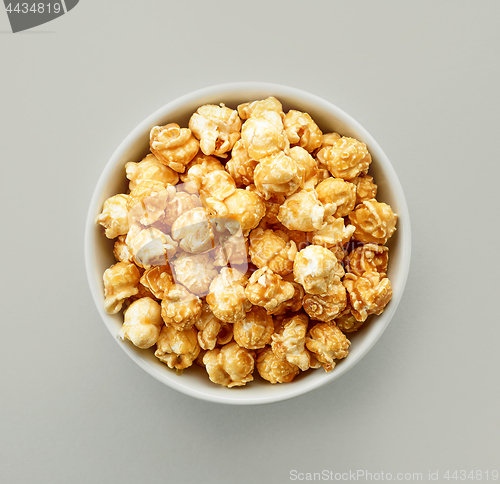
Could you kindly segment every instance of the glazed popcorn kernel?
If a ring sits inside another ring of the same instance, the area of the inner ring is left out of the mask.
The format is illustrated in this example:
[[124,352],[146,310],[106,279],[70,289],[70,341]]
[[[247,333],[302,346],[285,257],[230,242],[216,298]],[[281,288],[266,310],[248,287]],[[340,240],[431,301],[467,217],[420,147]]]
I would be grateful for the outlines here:
[[150,145],[152,153],[163,163],[178,173],[184,173],[186,165],[192,160],[199,150],[199,143],[193,135],[190,129],[182,128],[174,122],[164,126],[157,126],[153,127],[150,133]]
[[159,220],[166,229],[171,229],[172,224],[182,215],[195,208],[201,207],[201,203],[200,199],[197,195],[184,192],[176,192],[173,197],[170,198],[166,204],[164,210],[164,216]]
[[128,195],[120,194],[109,198],[104,203],[102,213],[97,217],[96,222],[103,226],[105,229],[105,233],[106,237],[113,239],[121,235],[126,235],[129,229],[128,214],[128,208],[127,204],[128,200]]
[[344,275],[344,270],[337,260],[334,254],[329,250],[323,247],[314,245],[310,245],[298,253],[295,259],[293,272],[295,281],[301,284],[307,293],[323,295],[328,294]]
[[125,164],[126,175],[129,180],[129,189],[133,190],[135,186],[147,181],[159,183],[165,186],[170,185],[175,185],[179,182],[179,177],[178,173],[158,160],[154,154],[148,154],[143,160],[137,163],[133,162],[129,162]]
[[300,369],[295,365],[292,364],[285,359],[280,359],[275,355],[270,347],[267,347],[257,353],[256,368],[261,377],[273,384],[280,383],[289,383],[300,373]]
[[259,100],[242,104],[237,107],[238,112],[241,119],[245,120],[253,116],[259,116],[266,111],[274,111],[279,114],[282,119],[285,117],[282,107],[282,105],[279,100],[272,96],[263,100]]
[[227,266],[244,265],[248,264],[248,242],[246,236],[245,238],[241,232],[229,236],[225,235],[219,237],[219,245],[214,249],[213,254],[214,259],[213,262],[214,266],[219,267]]
[[166,325],[171,326],[177,330],[181,331],[192,327],[201,314],[202,308],[202,302],[198,297],[189,292],[186,288],[179,284],[173,284],[164,295],[161,304],[161,316]]
[[302,286],[295,282],[291,281],[287,281],[293,285],[294,289],[294,293],[292,297],[282,302],[274,309],[268,312],[273,315],[282,315],[288,313],[293,313],[297,312],[301,309],[305,292]]
[[291,195],[299,189],[303,183],[303,173],[299,171],[297,163],[294,159],[286,155],[282,150],[262,159],[256,167],[254,173],[254,181],[256,189],[261,196],[267,200],[275,195],[282,195],[287,196]]
[[291,283],[283,280],[279,275],[273,273],[267,266],[258,270],[252,274],[245,289],[245,293],[248,299],[252,304],[263,307],[268,311],[272,311],[276,309],[283,303],[293,297],[295,293],[295,289]]
[[208,253],[202,254],[183,254],[173,260],[172,265],[176,281],[187,288],[191,293],[201,296],[205,295],[208,291],[211,282],[216,277],[218,273]]
[[159,304],[149,297],[143,297],[133,302],[124,312],[124,322],[119,334],[120,338],[129,340],[136,346],[142,349],[150,348],[157,342],[163,322],[161,315],[161,309]]
[[126,243],[126,235],[118,236],[114,244],[113,251],[114,256],[116,260],[120,262],[124,262],[133,263],[133,255],[130,251]]
[[138,293],[137,285],[140,279],[140,275],[139,271],[135,265],[131,263],[122,262],[118,262],[106,270],[103,275],[104,289],[104,306],[107,313],[114,314],[118,313],[121,309],[125,300]]
[[212,156],[207,156],[201,153],[196,155],[194,159],[187,165],[185,173],[180,175],[181,180],[184,185],[183,189],[189,193],[198,193],[207,174],[213,171],[223,171],[224,167],[216,157]]
[[258,116],[251,116],[248,120],[244,122],[241,131],[241,138],[247,151],[249,156],[254,160],[259,161],[268,156],[288,148],[288,141],[283,128],[283,124],[281,116],[275,111],[265,111]]
[[242,140],[238,140],[234,146],[231,153],[231,157],[226,164],[225,168],[235,181],[237,187],[243,188],[254,183],[254,171],[259,162],[252,159],[248,154]]
[[317,162],[306,150],[298,146],[292,147],[289,152],[289,156],[297,163],[298,172],[301,174],[302,182],[301,186],[304,188],[314,188],[318,183],[318,173],[319,171]]
[[289,239],[288,235],[282,231],[274,231],[270,229],[265,229],[257,228],[251,232],[249,240],[250,244],[249,249],[249,254],[253,263],[259,268],[267,267],[275,273],[281,276],[291,273],[293,270],[293,265],[297,252],[297,248],[295,243]]
[[322,132],[313,120],[309,114],[294,110],[290,110],[285,116],[283,122],[285,131],[291,146],[295,146],[297,145],[311,153],[322,145]]
[[210,283],[209,293],[206,298],[206,300],[215,316],[223,322],[232,323],[244,319],[246,313],[251,309],[252,305],[248,300],[245,293],[245,287],[248,281],[244,274],[235,269],[223,267],[218,276]]
[[337,326],[344,334],[354,332],[361,328],[365,321],[359,321],[352,315],[351,311],[351,307],[348,305],[344,311],[334,321]]
[[175,254],[178,244],[168,235],[154,227],[151,227],[143,229],[139,226],[133,224],[128,233],[126,239],[126,243],[133,256],[135,263],[140,267],[146,269],[156,265],[165,265],[170,258]]
[[201,349],[198,343],[197,336],[197,332],[194,327],[179,331],[173,327],[164,325],[161,330],[157,343],[157,348],[154,355],[162,362],[172,369],[182,370],[191,366],[199,354]]
[[392,210],[390,206],[384,203],[379,202],[375,200],[368,200],[357,206],[349,215],[350,223],[356,227],[354,237],[361,242],[366,243],[372,243],[384,245],[396,230],[396,225],[398,217]]
[[322,229],[309,232],[311,241],[314,244],[329,248],[340,247],[348,243],[355,232],[355,227],[351,225],[344,226],[345,222],[343,218],[337,218],[330,216],[325,219],[326,224]]
[[356,202],[356,185],[337,178],[330,177],[320,183],[316,187],[316,191],[319,199],[323,204],[332,203],[336,205],[337,209],[333,216],[338,217],[343,217],[349,214],[354,209]]
[[140,280],[141,284],[151,291],[152,294],[158,299],[162,299],[165,293],[174,283],[169,266],[165,265],[163,266],[154,266],[144,271]]
[[129,221],[130,225],[134,224],[139,224],[145,226],[151,225],[164,218],[165,213],[165,209],[169,203],[176,195],[176,191],[175,187],[170,185],[166,187],[156,182],[148,182],[144,181],[140,184],[135,186],[131,192],[128,200],[129,216]]
[[236,110],[229,109],[222,104],[220,106],[214,105],[205,105],[200,107],[191,117],[189,123],[189,127],[193,133],[200,141],[200,149],[206,155],[213,155],[225,157],[232,148],[236,141],[240,140],[241,121]]
[[331,143],[319,150],[317,157],[320,162],[327,166],[328,170],[334,177],[346,180],[351,180],[361,174],[367,172],[371,161],[371,156],[365,144],[353,138],[345,137],[341,137],[336,140],[331,140]]
[[323,367],[326,372],[332,371],[336,364],[335,360],[342,359],[347,357],[350,345],[350,341],[345,336],[334,324],[323,323],[319,323],[310,329],[306,341],[306,347]]
[[209,377],[212,382],[225,386],[230,388],[234,386],[242,386],[253,380],[253,375],[255,356],[254,352],[241,347],[236,342],[232,342],[219,349],[217,348],[206,352],[203,361]]
[[326,295],[319,295],[307,294],[303,299],[303,308],[310,318],[321,321],[330,322],[340,315],[347,305],[347,299],[346,290],[339,280]]
[[376,272],[365,272],[362,276],[358,277],[350,273],[346,274],[343,283],[349,295],[349,299],[351,307],[351,312],[358,321],[365,321],[370,314],[380,314],[388,303],[392,297],[392,289],[391,284],[388,278]]
[[362,174],[356,178],[352,181],[356,186],[356,205],[372,199],[376,198],[378,188],[374,181],[373,177],[366,175]]
[[210,350],[214,349],[217,343],[218,337],[222,327],[220,322],[211,311],[208,304],[206,302],[202,304],[202,311],[199,317],[195,322],[196,329],[198,330],[197,336],[200,347],[204,350]]
[[384,276],[386,275],[388,263],[388,254],[389,248],[375,244],[366,244],[355,249],[349,253],[349,258],[348,271],[358,276],[362,276],[366,272],[378,272]]
[[219,170],[213,170],[206,174],[203,179],[200,188],[200,194],[204,200],[211,198],[213,198],[218,201],[223,201],[236,191],[236,185],[230,174],[225,171]]
[[271,347],[274,354],[281,359],[285,359],[290,363],[297,366],[303,371],[307,370],[310,365],[310,360],[309,353],[305,347],[306,336],[308,324],[308,317],[302,314],[298,314],[284,322],[282,330],[278,333],[273,334]]
[[212,226],[209,215],[205,208],[201,207],[197,207],[183,214],[173,223],[171,228],[172,238],[179,242],[179,246],[183,251],[195,254],[207,251],[214,247],[214,236]]
[[314,189],[304,189],[287,198],[284,203],[280,208],[278,214],[279,221],[286,227],[291,230],[306,231],[304,232],[318,230],[325,227],[326,223],[325,219],[334,213],[336,209],[335,204],[328,204],[324,205],[320,202]]
[[265,309],[254,305],[251,310],[246,314],[244,319],[233,324],[233,333],[234,339],[239,346],[248,349],[255,349],[264,348],[266,345],[271,343],[271,337],[274,331],[273,317],[268,315]]

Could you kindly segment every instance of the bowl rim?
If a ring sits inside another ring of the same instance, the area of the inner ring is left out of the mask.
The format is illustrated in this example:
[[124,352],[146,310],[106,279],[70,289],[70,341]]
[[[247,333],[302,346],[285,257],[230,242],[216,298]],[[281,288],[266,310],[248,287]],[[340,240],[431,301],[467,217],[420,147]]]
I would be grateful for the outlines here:
[[[398,176],[387,156],[371,134],[356,120],[337,106],[326,99],[294,87],[274,83],[249,81],[219,84],[205,87],[185,94],[163,105],[148,116],[133,129],[123,140],[110,157],[100,175],[92,195],[85,224],[84,245],[84,255],[86,272],[93,300],[102,319],[113,338],[132,360],[153,377],[170,387],[187,395],[207,401],[219,403],[243,405],[265,404],[287,400],[305,394],[338,378],[356,365],[371,349],[382,335],[392,319],[398,307],[407,282],[411,258],[411,232],[409,212],[405,195]],[[234,396],[225,394],[216,395],[195,389],[183,382],[181,378],[169,379],[161,372],[149,365],[147,361],[137,356],[132,348],[119,342],[116,336],[116,331],[102,305],[101,288],[96,287],[93,276],[95,272],[94,264],[96,251],[92,239],[92,233],[95,227],[95,215],[102,210],[100,198],[110,176],[120,160],[124,158],[131,145],[160,119],[187,103],[192,103],[197,99],[240,91],[257,91],[272,91],[276,97],[282,96],[297,97],[303,101],[325,107],[330,111],[342,122],[363,134],[363,142],[370,146],[370,151],[383,167],[384,175],[389,177],[391,190],[398,201],[398,231],[403,234],[398,242],[398,249],[401,253],[401,261],[397,267],[399,292],[393,296],[390,304],[384,312],[384,325],[379,324],[363,350],[354,355],[333,371],[325,374],[324,378],[296,388],[285,389],[265,396],[253,397],[235,392]]]

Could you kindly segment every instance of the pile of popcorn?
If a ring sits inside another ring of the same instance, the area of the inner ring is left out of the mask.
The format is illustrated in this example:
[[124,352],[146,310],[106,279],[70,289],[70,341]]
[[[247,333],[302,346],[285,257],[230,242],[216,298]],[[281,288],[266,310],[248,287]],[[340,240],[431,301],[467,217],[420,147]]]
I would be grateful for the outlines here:
[[380,315],[392,297],[391,283],[387,277],[388,249],[385,244],[395,231],[397,216],[388,205],[376,200],[377,186],[367,173],[372,159],[364,142],[335,133],[323,134],[309,114],[294,110],[284,113],[281,103],[273,97],[228,108],[224,104],[201,106],[190,118],[188,129],[174,123],[153,127],[150,134],[150,153],[140,162],[130,162],[125,165],[130,190],[107,199],[96,221],[104,227],[106,237],[114,240],[114,255],[117,262],[103,273],[106,312],[113,314],[123,310],[124,322],[118,336],[143,349],[155,347],[154,355],[171,369],[183,370],[196,363],[205,368],[210,381],[228,387],[241,386],[253,380],[254,369],[263,379],[273,383],[290,382],[301,372],[322,367],[326,372],[332,371],[337,361],[346,357],[351,343],[345,335],[357,331],[371,314]]

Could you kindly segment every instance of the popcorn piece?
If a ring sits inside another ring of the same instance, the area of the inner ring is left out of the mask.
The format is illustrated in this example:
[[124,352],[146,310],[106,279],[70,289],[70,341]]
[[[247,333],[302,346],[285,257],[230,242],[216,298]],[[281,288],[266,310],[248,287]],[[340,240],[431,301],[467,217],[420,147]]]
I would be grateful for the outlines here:
[[195,325],[198,330],[197,336],[200,347],[205,350],[210,350],[214,349],[217,342],[218,336],[221,329],[221,322],[214,316],[207,303],[203,303],[200,317],[196,320]]
[[268,312],[269,314],[276,315],[281,315],[285,314],[289,312],[297,312],[301,309],[302,305],[302,301],[304,297],[305,293],[303,287],[299,284],[295,282],[288,281],[293,285],[294,289],[294,295],[289,299],[284,301],[280,304],[273,310]]
[[187,252],[195,254],[210,250],[215,246],[212,226],[210,222],[208,213],[203,207],[197,207],[183,214],[172,224],[171,231],[173,240],[179,241],[179,245],[181,249]]
[[274,384],[279,383],[289,383],[299,374],[300,370],[297,366],[290,363],[285,359],[285,360],[276,357],[271,348],[267,347],[258,353],[256,364],[256,367],[258,372],[262,378]]
[[261,222],[263,222],[267,225],[272,225],[281,224],[277,218],[280,206],[284,203],[285,199],[285,195],[273,195],[267,200],[263,200],[266,208],[266,213]]
[[147,297],[152,299],[156,301],[158,300],[150,290],[141,283],[139,282],[136,286],[138,290],[137,294],[134,295],[127,299],[124,303],[124,307],[128,307],[134,302],[142,298],[146,298]]
[[212,156],[207,156],[199,153],[186,167],[186,172],[180,175],[181,181],[183,181],[183,188],[186,192],[198,194],[201,188],[203,181],[208,174],[213,171],[224,171],[224,167],[216,157]]
[[163,163],[175,171],[180,173],[184,173],[185,167],[194,157],[199,149],[199,144],[189,128],[181,128],[175,123],[171,123],[164,126],[157,126],[153,127],[150,133],[150,145],[152,153]]
[[143,273],[140,280],[141,284],[151,291],[152,294],[158,299],[163,299],[165,292],[169,290],[174,283],[168,264],[162,266],[155,266],[148,269]]
[[372,199],[375,199],[377,194],[377,185],[373,182],[373,177],[366,175],[362,174],[353,180],[353,182],[356,186],[356,205]]
[[126,235],[129,229],[128,216],[128,209],[127,205],[128,199],[128,195],[120,194],[109,198],[104,202],[101,214],[97,217],[96,222],[103,226],[105,229],[105,233],[106,237],[112,239],[122,235]]
[[233,327],[234,339],[239,346],[248,349],[255,349],[264,348],[267,344],[271,343],[271,337],[274,331],[274,326],[272,316],[268,315],[266,311],[260,307],[254,306],[245,316],[243,320],[234,323]]
[[301,185],[305,188],[314,188],[318,183],[318,165],[315,159],[304,149],[299,146],[296,146],[290,149],[289,155],[297,164],[298,170],[302,175],[303,184]]
[[245,294],[245,287],[248,281],[244,274],[235,269],[224,267],[216,278],[212,282],[209,289],[210,293],[207,295],[206,300],[215,316],[223,322],[232,323],[244,319],[246,313],[251,309],[252,305],[248,300]]
[[157,342],[163,322],[161,316],[161,309],[159,304],[149,297],[144,297],[135,301],[128,307],[124,313],[124,322],[122,327],[119,332],[119,337],[123,339],[128,339],[136,346],[142,349],[150,348]]
[[291,230],[286,227],[280,222],[276,223],[273,228],[277,232],[283,232],[289,237],[290,241],[295,242],[298,251],[310,245],[309,234],[310,233],[297,230]]
[[387,247],[374,244],[366,244],[357,248],[350,252],[349,259],[348,272],[355,274],[357,276],[361,276],[366,272],[379,272],[383,277],[386,275],[388,262],[388,253],[389,249]]
[[231,235],[224,234],[219,237],[219,243],[213,252],[214,259],[213,264],[217,267],[229,265],[229,266],[242,265],[247,265],[248,261],[248,245],[247,238],[243,236],[243,235],[240,229],[235,235],[229,234]]
[[351,312],[358,321],[365,321],[370,314],[381,314],[392,297],[392,288],[389,279],[376,272],[365,272],[362,276],[358,277],[350,273],[346,274],[343,283],[349,294],[349,299],[351,307]]
[[325,295],[331,291],[344,275],[344,271],[341,264],[339,264],[334,254],[326,248],[314,245],[310,245],[298,253],[295,259],[293,272],[295,281],[300,283],[308,294]]
[[126,243],[129,249],[132,254],[137,265],[145,269],[149,269],[152,265],[165,265],[169,259],[175,254],[178,244],[168,235],[154,227],[143,229],[140,226],[134,225],[130,229],[126,238]]
[[278,218],[281,223],[290,230],[309,231],[319,230],[326,226],[326,217],[333,214],[337,207],[333,204],[323,205],[319,200],[317,195],[314,189],[306,189],[298,192],[287,198],[285,202],[280,208],[278,214]]
[[291,146],[297,145],[311,153],[322,145],[322,132],[313,120],[309,114],[294,110],[290,110],[286,115],[283,122],[285,131]]
[[113,253],[116,260],[120,262],[124,262],[133,263],[133,255],[130,251],[126,243],[126,237],[123,235],[118,237],[114,244]]
[[129,218],[129,224],[139,223],[144,226],[148,226],[158,221],[164,217],[165,213],[165,208],[176,195],[176,191],[175,187],[170,185],[166,187],[156,182],[143,181],[142,184],[136,185],[131,192],[128,200]]
[[330,177],[320,183],[316,187],[316,191],[318,195],[318,198],[323,204],[332,203],[336,205],[337,209],[334,215],[336,217],[343,217],[345,216],[354,209],[356,201],[356,186],[352,183],[347,182],[341,179]]
[[206,174],[202,182],[200,189],[200,193],[204,201],[212,198],[218,201],[223,201],[236,191],[236,185],[230,174],[224,171],[219,170],[215,170]]
[[355,232],[355,227],[351,225],[344,227],[344,218],[336,218],[333,216],[326,217],[326,226],[323,228],[309,233],[313,244],[319,245],[328,248],[339,247],[348,243]]
[[233,340],[233,324],[225,323],[221,323],[221,328],[217,336],[217,345],[219,346],[223,346],[227,344]]
[[192,327],[201,314],[202,306],[201,300],[186,289],[182,285],[174,284],[164,294],[161,305],[161,315],[166,325],[170,325],[179,331],[183,331]]
[[238,140],[233,147],[231,154],[231,159],[226,164],[225,168],[235,181],[237,187],[243,188],[254,183],[254,170],[258,163],[258,161],[252,159],[248,154],[242,140]]
[[310,359],[309,354],[305,347],[305,343],[308,324],[308,316],[299,314],[285,321],[283,329],[280,333],[272,335],[272,350],[276,357],[281,359],[285,359],[290,363],[297,366],[303,371],[308,370],[310,363]]
[[335,360],[346,358],[350,346],[350,342],[345,336],[334,324],[319,323],[310,329],[306,342],[306,348],[310,351],[317,361],[321,363],[326,372],[332,371],[336,364]]
[[164,216],[161,220],[161,222],[167,229],[171,227],[174,221],[184,214],[195,208],[201,207],[201,200],[197,195],[184,192],[176,192],[172,198],[168,200],[164,210]]
[[279,275],[273,273],[267,266],[253,273],[249,280],[248,284],[245,289],[246,296],[251,303],[255,305],[264,307],[268,311],[273,311],[284,302],[292,298],[295,294],[295,289],[291,283],[283,280]]
[[295,243],[289,239],[288,235],[282,231],[274,231],[270,229],[265,229],[257,228],[250,233],[250,241],[249,254],[253,263],[260,269],[266,266],[275,273],[281,276],[291,273],[293,270],[293,262],[297,253],[297,248]]
[[220,106],[214,105],[206,105],[199,107],[197,111],[191,117],[189,123],[189,127],[193,133],[200,141],[200,149],[206,155],[215,155],[221,157],[226,157],[228,152],[232,149],[236,141],[240,139],[241,120],[238,115],[238,112],[227,107],[222,104]]
[[332,140],[330,144],[320,149],[317,155],[319,161],[327,166],[329,171],[337,178],[341,178],[345,180],[351,180],[361,174],[367,172],[371,161],[371,156],[365,144],[353,138],[341,137],[336,140]]
[[183,254],[176,258],[172,263],[176,281],[184,286],[191,292],[199,296],[207,294],[211,282],[218,274],[209,255],[210,254]]
[[140,279],[140,274],[136,266],[132,263],[118,262],[106,270],[103,275],[104,289],[104,306],[106,311],[110,314],[115,314],[120,311],[125,300],[133,295],[137,294],[138,290],[136,286]]
[[357,331],[364,323],[364,321],[357,321],[355,317],[352,315],[350,306],[347,306],[340,316],[335,319],[335,323],[340,330],[345,334]]
[[247,103],[242,104],[237,107],[238,112],[241,119],[245,120],[253,116],[258,116],[262,115],[266,111],[274,111],[278,113],[282,119],[285,117],[281,104],[277,98],[271,96],[263,100],[259,100]]
[[254,160],[259,161],[268,156],[288,148],[288,142],[284,130],[281,116],[275,111],[265,111],[258,116],[251,116],[243,125],[241,131],[241,137],[249,156]]
[[157,348],[155,352],[156,357],[170,368],[180,370],[190,367],[198,356],[201,349],[197,340],[197,332],[195,328],[192,328],[180,331],[171,326],[163,326],[160,333],[157,343]]
[[141,161],[137,163],[133,162],[129,162],[125,164],[126,175],[129,180],[129,189],[132,190],[138,185],[146,181],[156,182],[165,186],[170,185],[176,185],[179,180],[179,174],[158,160],[155,155],[150,153]]
[[330,322],[340,315],[347,305],[347,298],[346,291],[341,282],[337,282],[327,294],[323,295],[317,295],[307,294],[303,300],[303,307],[306,313],[313,319],[314,319],[326,322]]
[[279,151],[262,159],[255,169],[254,174],[254,182],[257,190],[266,200],[270,198],[274,195],[282,195],[287,196],[291,195],[298,190],[303,182],[302,172],[300,172],[296,161],[281,151]]
[[349,218],[351,222],[355,227],[354,237],[361,242],[366,243],[371,243],[384,245],[396,230],[396,225],[398,217],[392,210],[390,206],[384,203],[379,202],[373,199],[364,202],[356,207],[354,211],[349,214]]
[[203,359],[207,372],[211,381],[230,388],[234,386],[242,386],[253,379],[254,360],[255,360],[254,352],[241,347],[235,342],[231,342],[220,349],[216,348],[207,352]]

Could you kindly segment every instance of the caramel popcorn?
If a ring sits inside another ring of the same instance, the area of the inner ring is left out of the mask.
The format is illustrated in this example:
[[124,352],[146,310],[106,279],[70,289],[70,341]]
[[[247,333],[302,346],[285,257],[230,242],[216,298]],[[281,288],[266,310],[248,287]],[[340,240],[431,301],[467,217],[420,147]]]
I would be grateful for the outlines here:
[[224,167],[216,157],[212,156],[207,156],[203,154],[198,154],[186,167],[185,173],[180,175],[181,180],[183,183],[183,188],[186,192],[199,194],[203,181],[208,174],[213,171],[223,171]]
[[219,346],[223,346],[227,344],[233,340],[233,324],[225,323],[221,322],[221,327],[219,332],[217,336],[217,345]]
[[163,322],[161,316],[161,309],[159,304],[149,297],[143,297],[133,302],[124,312],[124,323],[118,334],[120,338],[130,340],[136,346],[142,349],[150,348],[157,342]]
[[346,333],[356,332],[364,323],[364,321],[359,321],[355,318],[351,312],[350,306],[347,306],[345,310],[335,319],[335,323],[338,328],[345,334]]
[[388,278],[376,272],[366,272],[359,277],[351,273],[346,274],[343,283],[349,295],[349,299],[351,307],[351,312],[358,321],[365,321],[370,314],[380,314],[385,308],[392,297],[392,289],[391,284]]
[[355,232],[355,227],[351,225],[344,226],[344,218],[335,218],[334,216],[330,216],[325,219],[326,224],[322,229],[311,232],[310,231],[312,243],[318,245],[329,248],[340,247],[348,243]]
[[235,269],[224,267],[210,285],[209,291],[206,300],[215,316],[223,322],[232,323],[243,320],[246,313],[251,309],[252,305],[248,300],[245,294],[245,287],[248,281],[244,274]]
[[291,146],[297,145],[311,153],[322,145],[322,132],[313,120],[309,114],[294,110],[290,110],[286,115],[283,121],[285,131]]
[[380,246],[375,244],[366,244],[357,248],[350,252],[349,259],[348,271],[358,276],[362,276],[366,272],[379,272],[382,276],[386,276],[388,261],[388,248],[384,246]]
[[344,270],[337,260],[334,254],[324,247],[314,245],[310,245],[298,253],[295,259],[293,271],[295,281],[300,283],[308,294],[324,295],[331,291],[344,275]]
[[288,235],[282,231],[274,231],[270,229],[265,229],[257,228],[250,233],[250,239],[249,254],[253,263],[261,269],[266,266],[275,273],[281,276],[291,273],[293,270],[293,262],[297,253],[297,248],[295,243],[289,239]]
[[118,236],[114,244],[113,251],[114,256],[116,260],[120,262],[124,262],[133,263],[133,255],[130,251],[126,243],[126,235],[121,235],[123,236]]
[[164,216],[160,221],[167,229],[171,227],[174,222],[182,215],[195,208],[201,207],[201,203],[200,199],[197,195],[184,192],[176,192],[173,197],[169,199],[164,208]]
[[235,234],[223,235],[219,236],[219,244],[214,250],[213,256],[214,256],[213,264],[217,267],[226,266],[244,265],[248,263],[248,242],[246,237],[244,237],[241,230]]
[[308,324],[308,316],[299,314],[285,321],[282,331],[280,333],[272,335],[272,343],[271,345],[273,353],[280,359],[285,359],[290,363],[297,366],[303,371],[308,370],[310,363],[309,353],[305,347],[306,336]]
[[211,281],[217,276],[218,272],[214,268],[213,262],[210,258],[209,254],[183,254],[172,261],[176,281],[187,288],[191,293],[201,296],[207,294]]
[[143,160],[137,163],[133,162],[129,162],[125,164],[126,175],[129,180],[129,189],[132,190],[138,185],[146,181],[156,182],[165,186],[170,185],[175,185],[179,182],[179,177],[178,173],[158,160],[154,154],[148,154]]
[[257,161],[288,148],[288,141],[283,128],[283,124],[281,116],[275,111],[265,111],[257,116],[252,116],[244,122],[241,131],[241,138],[248,153],[251,158]]
[[171,228],[172,238],[179,242],[179,247],[186,252],[195,254],[207,251],[214,247],[214,235],[208,212],[202,207],[197,207],[183,214],[173,223]]
[[355,229],[354,237],[361,242],[366,243],[371,243],[384,245],[396,230],[396,225],[398,217],[392,210],[390,206],[384,203],[379,202],[373,199],[364,202],[356,207],[354,211],[349,214],[349,218]]
[[322,365],[326,372],[332,371],[336,364],[335,360],[346,358],[350,346],[350,342],[345,336],[334,324],[319,323],[310,329],[306,341],[306,347]]
[[175,254],[178,245],[172,238],[155,227],[151,227],[143,229],[139,226],[135,225],[130,228],[125,242],[133,256],[135,263],[140,267],[147,269],[155,265],[165,265],[169,259]]
[[240,347],[236,342],[232,342],[219,349],[217,348],[206,352],[203,361],[210,379],[213,382],[230,388],[234,386],[242,386],[253,380],[253,373],[255,359],[254,352]]
[[347,305],[347,297],[345,288],[340,281],[338,283],[333,285],[332,289],[324,295],[319,295],[307,294],[303,299],[303,308],[310,318],[326,322],[330,322],[340,315]]
[[[266,213],[264,217],[261,221],[268,225],[272,225],[281,224],[277,218],[280,206],[284,203],[285,199],[285,195],[273,195],[268,199],[263,201],[265,205],[266,209]],[[247,189],[251,191],[256,187],[253,184],[252,188],[248,187]]]
[[133,295],[137,294],[138,290],[136,286],[139,282],[140,278],[140,274],[136,266],[132,263],[118,262],[106,270],[103,275],[104,289],[104,306],[107,313],[115,314],[120,311],[125,300]]
[[285,300],[279,304],[276,308],[268,312],[273,315],[281,315],[285,314],[289,312],[292,313],[297,312],[301,309],[305,292],[302,286],[296,282],[290,281],[286,281],[291,283],[294,288],[294,292],[293,296],[289,299]]
[[221,323],[215,316],[210,309],[208,303],[203,303],[200,317],[195,321],[195,325],[198,330],[197,336],[200,347],[204,350],[213,350],[218,341],[218,336],[222,328]]
[[242,104],[237,107],[238,112],[241,119],[245,120],[253,116],[258,116],[262,115],[266,111],[273,111],[278,113],[282,119],[285,117],[282,107],[282,105],[277,98],[271,96],[265,99]]
[[243,320],[234,323],[233,330],[234,339],[239,346],[248,349],[255,349],[264,348],[267,344],[271,343],[271,337],[274,331],[274,326],[272,316],[268,315],[266,311],[262,308],[255,305],[245,316]]
[[199,354],[201,349],[198,343],[197,336],[197,332],[194,327],[187,329],[178,331],[173,327],[164,325],[161,330],[157,343],[157,348],[154,355],[162,362],[172,369],[182,370],[191,366]]
[[366,175],[362,174],[353,180],[353,182],[356,186],[356,205],[372,199],[376,198],[378,188],[374,181],[373,177]]
[[285,359],[278,358],[273,352],[271,348],[267,347],[258,353],[256,363],[256,369],[261,377],[273,384],[280,383],[289,383],[300,373],[300,369],[295,365],[292,364]]
[[200,193],[205,201],[209,199],[214,199],[221,202],[231,195],[236,191],[236,185],[230,174],[222,170],[214,170],[207,173],[203,179],[200,188]]
[[279,275],[273,273],[267,266],[258,270],[252,274],[245,289],[246,296],[251,303],[255,305],[264,307],[268,311],[273,311],[284,302],[292,298],[295,293],[295,289],[291,283],[283,280]]
[[154,266],[144,271],[140,280],[141,284],[151,291],[152,294],[158,299],[163,299],[164,294],[174,283],[169,266],[166,265],[162,266]]
[[336,205],[337,209],[333,215],[336,217],[342,217],[346,216],[354,209],[356,202],[356,185],[345,181],[339,178],[330,177],[320,183],[316,187],[316,191],[319,199],[323,204],[332,203]]
[[226,164],[225,168],[235,181],[237,187],[245,187],[254,183],[254,171],[258,163],[258,161],[252,159],[248,154],[242,140],[238,140],[234,146],[231,153],[231,157]]
[[371,162],[371,156],[365,144],[353,138],[345,137],[341,137],[335,140],[330,140],[328,145],[320,149],[317,155],[318,160],[327,166],[329,171],[335,177],[350,181],[362,173],[366,173]]
[[229,109],[222,104],[220,106],[214,105],[205,105],[200,107],[192,116],[189,122],[189,127],[194,135],[200,140],[200,149],[206,155],[215,155],[221,157],[226,157],[228,152],[232,149],[236,141],[240,140],[241,121],[236,110]]
[[103,226],[105,229],[105,234],[107,238],[113,239],[121,235],[126,235],[129,229],[128,214],[128,208],[127,204],[128,200],[128,195],[120,194],[109,198],[104,202],[103,209],[100,215],[97,217],[96,222]]
[[302,188],[314,188],[318,183],[318,165],[315,159],[303,148],[296,146],[290,149],[289,155],[297,164],[297,170],[302,176]]
[[163,218],[165,214],[165,209],[167,205],[176,195],[176,191],[175,187],[170,185],[166,187],[156,182],[143,181],[141,184],[135,186],[131,192],[128,200],[129,216],[129,221],[130,225],[137,224],[148,226],[153,224]]
[[287,198],[283,205],[279,208],[278,218],[281,223],[290,230],[311,231],[322,229],[326,226],[326,218],[334,213],[336,209],[335,204],[328,204],[324,205],[320,202],[314,189],[306,189],[298,192]]
[[201,314],[202,306],[201,300],[190,292],[180,284],[173,284],[164,294],[161,304],[161,315],[166,325],[169,325],[180,331],[188,329],[192,327]]
[[164,126],[157,126],[153,127],[150,133],[150,145],[152,153],[163,163],[178,173],[184,173],[185,167],[194,157],[199,149],[199,143],[193,135],[190,129],[182,128],[173,122]]

